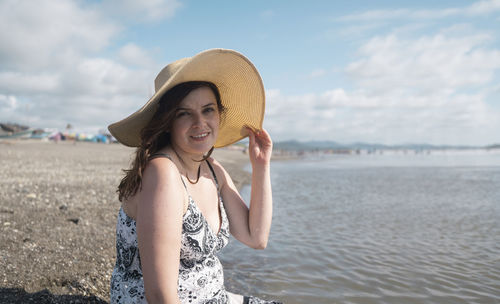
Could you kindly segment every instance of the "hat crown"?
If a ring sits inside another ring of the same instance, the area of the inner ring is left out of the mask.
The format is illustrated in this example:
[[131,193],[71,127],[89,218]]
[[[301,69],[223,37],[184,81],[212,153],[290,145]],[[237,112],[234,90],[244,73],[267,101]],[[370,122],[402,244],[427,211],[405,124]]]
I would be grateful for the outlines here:
[[159,73],[155,79],[154,84],[155,82],[155,92],[158,92],[163,85],[164,84],[179,70],[189,61],[190,57],[186,58],[183,58],[173,62],[169,64],[159,72]]

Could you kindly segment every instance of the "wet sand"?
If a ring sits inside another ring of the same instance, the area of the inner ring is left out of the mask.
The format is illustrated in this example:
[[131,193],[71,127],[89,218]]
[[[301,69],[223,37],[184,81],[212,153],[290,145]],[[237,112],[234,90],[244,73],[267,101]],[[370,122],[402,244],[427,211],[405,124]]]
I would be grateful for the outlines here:
[[[77,143],[63,142],[56,143],[27,140],[4,141],[0,142],[0,268],[0,303],[108,303],[110,278],[115,260],[115,229],[117,212],[120,206],[115,190],[122,176],[122,169],[127,168],[134,150],[118,144]],[[239,187],[250,182],[250,174],[243,169],[248,163],[248,157],[239,150],[219,149],[214,152],[214,157],[221,162]]]

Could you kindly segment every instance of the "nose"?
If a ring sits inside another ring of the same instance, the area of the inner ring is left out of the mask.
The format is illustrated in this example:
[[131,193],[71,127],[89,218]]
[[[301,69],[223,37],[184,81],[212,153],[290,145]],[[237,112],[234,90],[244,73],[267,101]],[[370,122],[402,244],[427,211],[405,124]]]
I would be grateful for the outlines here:
[[195,113],[194,115],[193,113],[193,127],[203,127],[205,122],[204,116],[199,113]]

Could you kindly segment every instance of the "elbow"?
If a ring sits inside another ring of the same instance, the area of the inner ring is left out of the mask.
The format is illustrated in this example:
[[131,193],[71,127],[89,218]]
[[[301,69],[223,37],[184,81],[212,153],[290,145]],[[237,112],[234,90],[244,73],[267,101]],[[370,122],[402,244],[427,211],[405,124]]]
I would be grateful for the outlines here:
[[249,242],[246,244],[251,248],[259,250],[263,250],[267,248],[269,234],[267,233],[257,233],[253,234],[250,234]]
[[253,249],[262,250],[266,249],[267,245],[267,239],[263,240],[260,240],[253,245]]
[[262,250],[266,249],[267,245],[267,243],[265,243],[257,245],[254,249],[258,250]]

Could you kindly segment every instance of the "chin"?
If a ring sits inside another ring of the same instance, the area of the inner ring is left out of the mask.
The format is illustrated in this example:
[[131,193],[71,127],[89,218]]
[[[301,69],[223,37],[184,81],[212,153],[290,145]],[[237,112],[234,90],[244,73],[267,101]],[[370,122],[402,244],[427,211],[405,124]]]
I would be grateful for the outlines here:
[[204,144],[192,145],[190,150],[192,150],[188,152],[200,155],[204,155],[210,151],[210,149],[214,146],[215,142],[214,143],[208,144]]
[[189,138],[184,138],[175,145],[176,146],[182,151],[189,154],[195,155],[199,155],[201,156],[206,154],[215,144],[216,140],[213,138],[208,138],[202,141],[195,141]]

